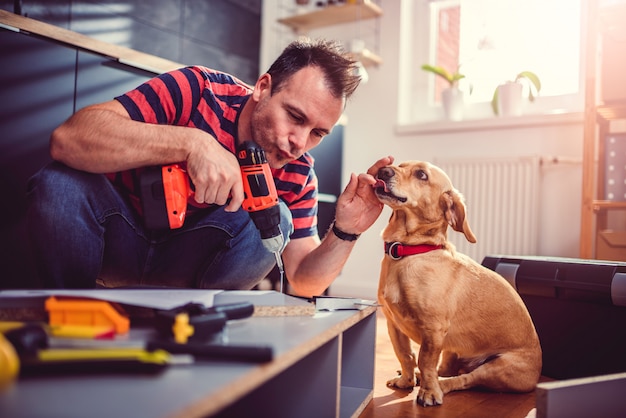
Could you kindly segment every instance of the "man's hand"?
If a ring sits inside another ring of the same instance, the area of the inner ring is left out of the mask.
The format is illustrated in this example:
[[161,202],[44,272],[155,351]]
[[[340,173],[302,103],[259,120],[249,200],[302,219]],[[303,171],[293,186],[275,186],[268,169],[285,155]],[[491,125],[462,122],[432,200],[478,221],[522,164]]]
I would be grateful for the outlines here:
[[349,182],[342,194],[338,197],[335,222],[338,228],[346,233],[359,234],[367,230],[378,218],[384,206],[377,198],[372,186],[376,183],[375,177],[380,168],[392,164],[395,159],[390,156],[380,159],[365,172],[358,175],[352,174]]
[[187,169],[190,177],[195,187],[195,200],[199,203],[225,205],[230,198],[225,210],[231,212],[238,210],[244,200],[244,195],[240,167],[235,156],[219,144],[212,136],[209,140],[197,141],[201,146],[189,153],[187,160]]

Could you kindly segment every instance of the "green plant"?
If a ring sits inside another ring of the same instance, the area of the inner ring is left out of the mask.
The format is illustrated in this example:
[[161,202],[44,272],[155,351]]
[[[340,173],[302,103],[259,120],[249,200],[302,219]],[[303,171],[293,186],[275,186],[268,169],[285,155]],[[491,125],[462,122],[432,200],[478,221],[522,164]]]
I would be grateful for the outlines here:
[[440,66],[433,66],[428,64],[424,64],[421,68],[425,71],[433,73],[438,76],[442,77],[444,79],[449,83],[450,87],[454,87],[458,86],[458,82],[466,76],[460,73],[459,72],[459,66],[453,73]]
[[[538,76],[534,73],[530,71],[523,71],[518,74],[512,82],[521,82],[526,79],[529,83],[528,98],[530,102],[534,102],[536,96],[540,92],[541,88],[541,82]],[[498,88],[497,86],[492,97],[491,106],[493,111],[495,115],[498,115]],[[533,91],[533,86],[534,88],[534,94]]]

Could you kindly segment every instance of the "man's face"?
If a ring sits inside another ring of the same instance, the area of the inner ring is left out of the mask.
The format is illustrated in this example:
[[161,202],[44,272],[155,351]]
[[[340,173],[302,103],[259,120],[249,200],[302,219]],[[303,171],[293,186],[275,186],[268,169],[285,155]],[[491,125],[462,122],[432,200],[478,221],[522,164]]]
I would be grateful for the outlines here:
[[297,72],[285,82],[281,89],[273,95],[270,94],[271,84],[271,76],[265,74],[257,82],[252,99],[257,102],[252,115],[251,124],[252,139],[264,149],[271,168],[279,168],[298,158],[305,152],[319,144],[323,137],[329,133],[341,115],[344,107],[344,99],[332,97],[324,82],[322,71],[316,67],[307,67]]

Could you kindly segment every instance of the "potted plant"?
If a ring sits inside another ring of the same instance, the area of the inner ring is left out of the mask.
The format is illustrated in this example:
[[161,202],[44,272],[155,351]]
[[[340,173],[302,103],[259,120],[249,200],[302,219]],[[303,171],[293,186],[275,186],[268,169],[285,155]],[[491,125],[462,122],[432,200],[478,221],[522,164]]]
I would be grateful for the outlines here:
[[523,71],[517,74],[513,81],[508,81],[496,87],[491,103],[492,109],[495,115],[506,116],[520,116],[522,109],[523,91],[524,83],[528,83],[528,100],[533,103],[535,98],[539,93],[541,89],[541,83],[539,77],[534,73],[530,71]]
[[459,72],[459,67],[454,71],[452,72],[440,66],[436,66],[425,64],[421,67],[425,72],[430,72],[444,79],[448,83],[448,87],[442,91],[442,102],[445,114],[447,119],[457,121],[463,119],[463,111],[464,105],[462,92],[459,88],[458,84],[461,79],[465,78],[465,76]]

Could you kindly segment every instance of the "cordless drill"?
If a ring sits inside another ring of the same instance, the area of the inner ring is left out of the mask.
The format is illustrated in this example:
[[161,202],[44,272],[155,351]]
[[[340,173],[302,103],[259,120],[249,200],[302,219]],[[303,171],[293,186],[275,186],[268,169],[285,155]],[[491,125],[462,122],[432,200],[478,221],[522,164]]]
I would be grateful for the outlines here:
[[[262,148],[252,141],[245,141],[237,149],[237,157],[241,171],[244,189],[244,200],[241,207],[247,211],[260,233],[263,245],[269,251],[275,254],[282,281],[283,267],[280,254],[284,241],[280,226],[280,211],[276,189],[268,162]],[[140,192],[145,224],[149,229],[176,229],[182,227],[185,219],[188,199],[194,195],[193,187],[184,169],[178,164],[171,164],[160,167],[152,167],[145,169],[140,178]]]
[[280,209],[278,203],[278,197],[272,174],[264,152],[257,144],[251,141],[246,141],[241,144],[237,151],[237,157],[241,170],[244,189],[244,200],[241,207],[248,212],[260,233],[263,244],[269,251],[275,253],[280,267],[282,267],[278,256],[284,242],[280,226]]

